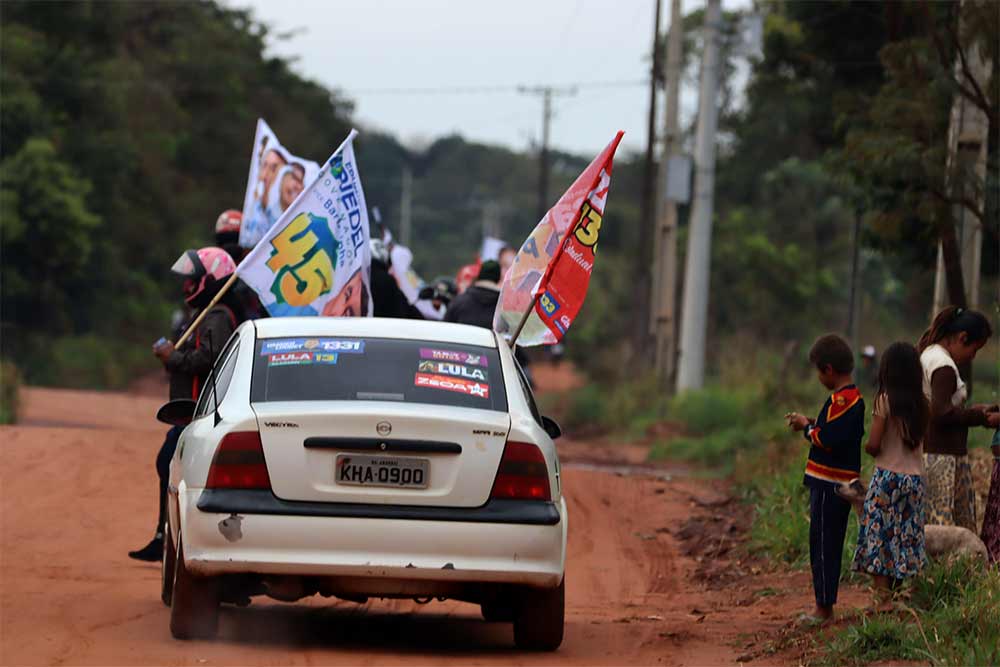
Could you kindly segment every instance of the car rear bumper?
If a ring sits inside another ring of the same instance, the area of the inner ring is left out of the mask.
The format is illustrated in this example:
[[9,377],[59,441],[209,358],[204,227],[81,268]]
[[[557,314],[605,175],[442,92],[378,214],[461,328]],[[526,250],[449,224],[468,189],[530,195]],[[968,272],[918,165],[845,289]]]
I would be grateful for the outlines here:
[[397,579],[451,582],[481,582],[556,587],[563,577],[567,526],[565,503],[491,502],[481,508],[443,508],[302,503],[282,501],[269,492],[235,492],[182,488],[178,494],[186,564],[198,574],[247,573]]

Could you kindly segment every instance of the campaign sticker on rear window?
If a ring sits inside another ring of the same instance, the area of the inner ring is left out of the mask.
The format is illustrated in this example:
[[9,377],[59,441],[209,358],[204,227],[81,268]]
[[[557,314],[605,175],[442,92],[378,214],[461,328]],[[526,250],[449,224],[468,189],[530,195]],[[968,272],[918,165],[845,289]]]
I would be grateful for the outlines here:
[[269,366],[283,366],[307,364],[312,362],[312,353],[304,351],[298,352],[285,352],[268,355]]
[[418,371],[422,373],[427,373],[457,377],[483,382],[487,381],[486,371],[482,368],[472,367],[456,363],[437,361],[423,360],[419,362]]
[[364,341],[326,338],[285,338],[283,339],[273,339],[265,340],[261,346],[261,356],[268,356],[279,353],[294,352],[298,351],[364,354]]
[[286,352],[274,354],[268,356],[268,362],[269,366],[279,366],[302,365],[317,363],[330,365],[337,364],[338,360],[338,353],[299,351],[297,352]]
[[444,361],[471,365],[488,366],[488,361],[486,356],[457,351],[422,348],[420,350],[420,358],[425,359],[439,361]]
[[424,373],[416,373],[414,385],[418,387],[432,388],[460,393],[485,399],[489,397],[489,385],[473,381],[463,379]]

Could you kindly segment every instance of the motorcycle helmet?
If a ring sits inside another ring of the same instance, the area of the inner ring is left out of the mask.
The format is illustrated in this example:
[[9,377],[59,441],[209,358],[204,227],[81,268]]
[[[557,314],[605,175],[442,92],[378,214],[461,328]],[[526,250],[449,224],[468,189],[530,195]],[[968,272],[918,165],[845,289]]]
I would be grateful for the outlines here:
[[225,282],[235,272],[236,264],[227,252],[218,247],[206,247],[196,251],[192,249],[187,250],[175,261],[170,271],[182,278],[185,300],[188,304],[196,308],[205,306],[215,295]]
[[230,209],[221,213],[217,219],[215,226],[215,237],[217,246],[222,246],[228,243],[234,243],[238,241],[242,222],[242,214],[239,210]]

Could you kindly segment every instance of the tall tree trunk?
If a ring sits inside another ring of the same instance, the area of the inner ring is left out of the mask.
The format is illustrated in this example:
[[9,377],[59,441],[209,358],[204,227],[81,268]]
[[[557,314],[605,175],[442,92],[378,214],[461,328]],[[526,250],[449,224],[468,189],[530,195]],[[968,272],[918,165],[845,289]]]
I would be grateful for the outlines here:
[[938,205],[938,228],[942,251],[946,281],[946,290],[950,304],[962,307],[967,307],[967,300],[964,285],[961,257],[951,205],[943,202]]

